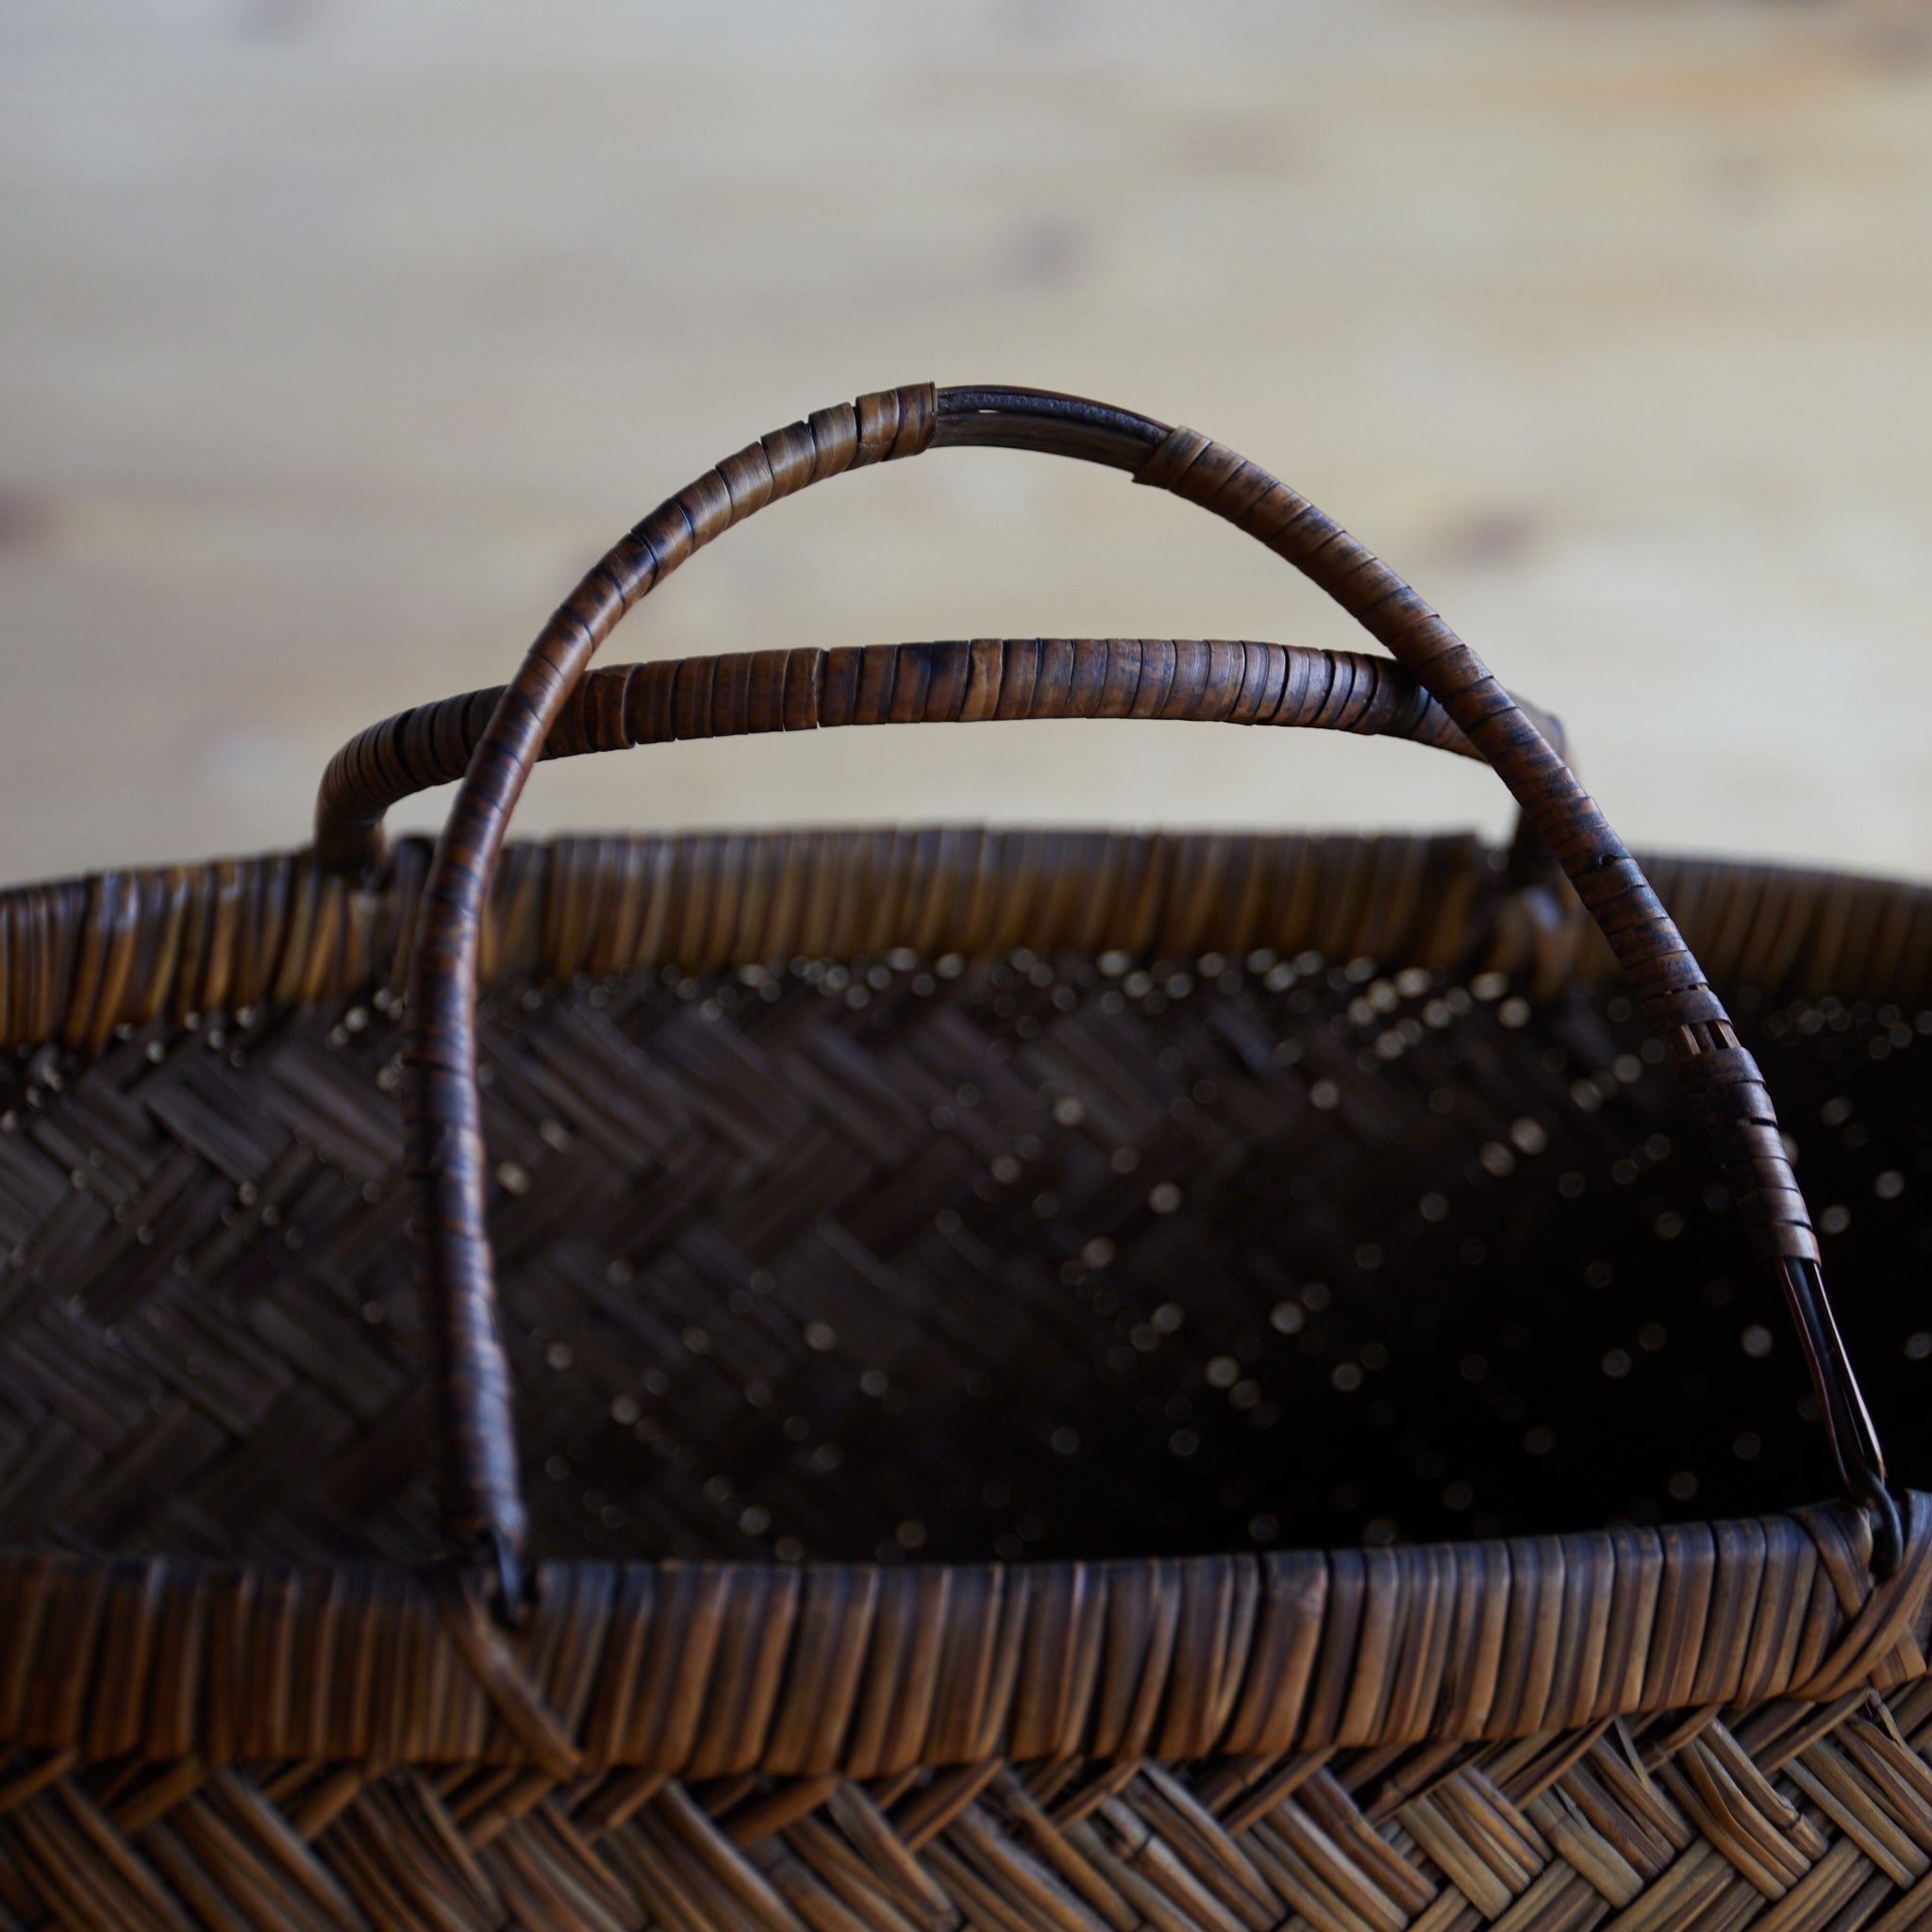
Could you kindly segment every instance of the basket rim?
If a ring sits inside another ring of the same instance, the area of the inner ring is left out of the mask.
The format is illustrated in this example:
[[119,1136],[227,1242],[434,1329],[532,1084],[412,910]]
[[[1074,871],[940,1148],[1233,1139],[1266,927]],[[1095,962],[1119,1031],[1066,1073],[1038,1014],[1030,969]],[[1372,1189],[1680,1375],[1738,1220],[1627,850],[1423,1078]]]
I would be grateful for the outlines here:
[[[1284,1752],[1590,1734],[1626,1717],[1832,1701],[1923,1677],[1932,1631],[1932,1496],[1911,1491],[1906,1557],[1890,1581],[1872,1580],[1870,1524],[1840,1501],[1758,1518],[1486,1541],[1183,1557],[898,1565],[688,1560],[536,1563],[536,1607],[518,1630],[492,1616],[480,1579],[444,1564],[239,1562],[0,1549],[0,1740],[102,1757],[523,1763],[574,1777],[625,1767],[696,1779],[739,1775],[880,1777],[909,1770],[1075,1756],[1091,1762],[1278,1759]],[[407,1716],[393,1707],[405,1681],[421,1692]]]
[[[563,835],[508,843],[491,900],[482,978],[552,985],[651,967],[698,974],[797,958],[875,958],[896,948],[988,959],[1021,946],[1174,958],[1212,951],[1241,958],[1257,946],[1450,971],[1499,971],[1541,994],[1614,976],[1609,953],[1569,889],[1509,888],[1506,853],[1472,831],[1135,830],[938,823],[900,825]],[[98,870],[0,889],[0,1052],[57,1043],[92,1055],[119,1030],[399,990],[404,980],[431,841],[409,837],[365,880],[328,874],[307,846],[190,863]],[[1932,886],[1886,875],[1717,856],[1666,853],[1641,859],[1715,981],[1789,998],[1825,994],[1907,1001],[1932,996]]]

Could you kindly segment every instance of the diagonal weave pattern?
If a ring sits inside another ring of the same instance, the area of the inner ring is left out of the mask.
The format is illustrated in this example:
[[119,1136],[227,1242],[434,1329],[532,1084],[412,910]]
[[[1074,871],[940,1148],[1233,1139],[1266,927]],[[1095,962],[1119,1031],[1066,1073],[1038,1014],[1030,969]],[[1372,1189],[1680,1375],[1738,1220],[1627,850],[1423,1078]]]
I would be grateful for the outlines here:
[[[1379,1680],[1382,1699],[1413,1688],[1422,1600],[1356,1620],[1354,1669],[1336,1674],[1332,1617],[1298,1660],[1279,1647],[1308,1617],[1309,1559],[1288,1559],[1247,1593],[1174,1572],[1139,1593],[1158,1635],[1122,1669],[1117,1589],[1082,1571],[1012,1573],[979,1619],[991,1643],[981,1662],[948,1654],[932,1688],[905,1667],[882,1693],[878,1672],[932,1616],[928,1587],[871,1573],[867,1619],[837,1615],[858,1576],[808,1572],[775,1646],[725,1607],[755,1577],[555,1572],[517,1657],[460,1596],[367,1574],[181,1578],[58,1566],[5,1573],[8,1676],[0,1730],[22,1742],[0,1782],[0,1903],[17,1924],[107,1927],[666,1928],[666,1932],[978,1926],[1222,1932],[1682,1927],[1904,1932],[1932,1899],[1932,1696],[1919,1645],[1926,1553],[1922,1512],[1911,1590],[1844,1623],[1806,1699],[1740,1704],[1751,1686],[1698,1682],[1696,1621],[1719,1638],[1725,1590],[1707,1593],[1689,1625],[1667,1583],[1629,1657],[1652,1654],[1700,1700],[1675,1712],[1506,1734],[1544,1719],[1518,1709],[1493,1742],[1471,1736],[1339,1748],[1324,1721]],[[1207,1596],[1224,1618],[1222,1669],[1203,1679],[1174,1641]],[[1076,1633],[1116,1637],[1071,1678],[1050,1667]],[[1301,1738],[1281,1731],[1285,1666],[1313,1699]],[[1830,1585],[1799,1623],[1807,1652],[1832,1619]],[[1213,1740],[1222,1749],[1175,1762],[1164,1753]]]
[[[395,997],[421,849],[354,891],[288,858],[85,881],[0,896],[11,1086],[0,1154],[0,1529],[17,1544],[163,1554],[0,1557],[0,1925],[825,1929],[1234,1928],[1908,1927],[1932,1909],[1927,1505],[1895,1581],[1874,1591],[1864,1524],[1846,1511],[1584,1532],[1584,1523],[1669,1507],[1662,1407],[1695,1439],[1699,1509],[1820,1488],[1818,1452],[1789,1422],[1802,1385],[1776,1355],[1740,1380],[1739,1332],[1777,1318],[1730,1280],[1731,1222],[1629,1010],[1594,984],[1595,944],[1467,841],[933,834],[570,841],[511,852],[485,949],[494,1218],[548,1550],[883,1556],[876,1563],[557,1563],[513,1639],[447,1575],[259,1560],[431,1550],[393,1106]],[[1683,862],[1655,873],[1790,1097],[1817,1199],[1856,1204],[1843,1242],[1908,1417],[1928,1130],[1910,1072],[1932,954],[1926,894],[1824,877]],[[1265,1554],[1396,1529],[1467,1535],[1476,1541]],[[1415,1284],[1448,1276],[1441,1328],[1408,1332]],[[986,1562],[1000,1556],[1176,1552],[1156,1560]],[[974,1469],[973,1493],[949,1500],[924,1457]],[[1578,1533],[1499,1541],[1483,1527],[1563,1523]]]
[[[1397,958],[1454,957],[1487,874],[1467,848],[1392,841],[1181,847],[1094,841],[1116,901],[1068,899],[1088,933],[1205,941],[1195,891],[1249,868],[1244,930],[1293,953],[1131,969],[1125,952],[924,958],[890,943],[909,931],[970,941],[1004,863],[1027,879],[1039,844],[931,842],[951,866],[901,871],[900,913],[862,889],[891,870],[890,847],[871,839],[821,848],[842,906],[878,929],[884,957],[718,976],[671,971],[549,991],[518,964],[487,1013],[496,1213],[543,1546],[558,1554],[1092,1555],[1557,1527],[1655,1515],[1692,1473],[1705,1508],[1758,1510],[1817,1487],[1816,1451],[1784,1421],[1797,1396],[1782,1356],[1740,1377],[1739,1335],[1777,1314],[1729,1284],[1731,1224],[1626,1008],[1578,994],[1538,1007],[1499,999],[1500,979],[1310,964],[1310,939],[1354,953],[1353,906]],[[134,1034],[83,1064],[38,1052],[19,1066],[0,1137],[0,1223],[13,1287],[0,1320],[0,1527],[92,1548],[307,1557],[432,1552],[419,1456],[419,1322],[405,1273],[391,994],[380,984],[318,1013],[214,1017]],[[701,841],[532,849],[510,872],[498,949],[550,980],[580,965],[587,933],[641,934],[663,955],[694,934],[650,932],[638,894],[675,864],[678,900],[737,942],[766,868],[756,849]],[[1895,1017],[1862,1024],[1849,1089],[1837,1030],[1780,1040],[1777,1009],[1757,1045],[1807,1112],[1857,1111],[1808,1155],[1834,1201],[1904,1161],[1929,1128],[1886,1062]],[[1859,1213],[1850,1249],[1874,1290],[1909,1285],[1899,1257],[1927,1235],[1920,1192]],[[1902,1291],[1866,1314],[1885,1385],[1911,1414],[1914,1303]]]

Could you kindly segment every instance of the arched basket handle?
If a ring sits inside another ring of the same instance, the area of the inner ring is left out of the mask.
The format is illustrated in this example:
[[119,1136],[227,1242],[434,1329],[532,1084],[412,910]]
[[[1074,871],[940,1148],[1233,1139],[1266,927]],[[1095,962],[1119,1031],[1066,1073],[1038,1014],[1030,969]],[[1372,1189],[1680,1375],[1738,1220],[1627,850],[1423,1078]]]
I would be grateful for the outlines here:
[[475,993],[480,913],[511,810],[592,655],[626,611],[700,546],[771,502],[843,471],[946,445],[1023,448],[1103,463],[1198,504],[1256,537],[1325,591],[1407,670],[1502,778],[1574,886],[1628,978],[1706,1128],[1753,1244],[1775,1274],[1799,1333],[1844,1489],[1874,1515],[1874,1567],[1889,1574],[1901,1546],[1900,1510],[1885,1486],[1883,1456],[1825,1296],[1815,1236],[1756,1063],[1740,1046],[1725,1010],[1638,867],[1543,731],[1435,611],[1365,547],[1288,486],[1199,433],[1081,399],[1028,390],[920,386],[867,395],[760,439],[664,503],[597,562],[539,636],[499,700],[471,757],[425,883],[412,968],[405,1095],[412,1175],[419,1190],[417,1261],[435,1357],[445,1534],[455,1553],[495,1563],[512,1597],[525,1524],[515,1451],[509,1370],[501,1340],[486,1218],[487,1170],[476,1073]]
[[[540,761],[685,740],[887,723],[1132,717],[1316,729],[1407,740],[1481,762],[1481,755],[1425,690],[1390,658],[1342,651],[1240,641],[996,640],[758,652],[593,668],[573,689],[539,751]],[[318,793],[314,850],[325,870],[355,875],[373,872],[384,857],[386,814],[407,797],[462,777],[506,691],[495,686],[417,706],[362,729],[330,759]],[[1554,742],[1562,743],[1560,723],[1520,696],[1514,701]]]

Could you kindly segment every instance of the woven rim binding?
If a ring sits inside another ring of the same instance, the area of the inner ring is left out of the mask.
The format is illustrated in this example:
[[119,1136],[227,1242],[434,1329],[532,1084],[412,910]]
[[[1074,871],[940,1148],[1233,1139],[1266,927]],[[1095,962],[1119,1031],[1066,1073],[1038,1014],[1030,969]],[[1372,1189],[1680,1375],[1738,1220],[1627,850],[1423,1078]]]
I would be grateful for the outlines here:
[[1932,1499],[1913,1494],[1905,1557],[1892,1581],[1874,1585],[1866,1519],[1842,1504],[1743,1522],[1402,1548],[1114,1562],[904,1566],[701,1563],[540,1565],[525,1626],[506,1632],[471,1579],[455,1571],[210,1565],[13,1554],[0,1560],[0,1738],[92,1757],[527,1763],[562,1777],[632,1767],[698,1780],[734,1775],[874,1777],[999,1761],[1274,1760],[1291,1752],[1581,1733],[1621,1716],[1796,1700],[1816,1705],[1924,1674]]

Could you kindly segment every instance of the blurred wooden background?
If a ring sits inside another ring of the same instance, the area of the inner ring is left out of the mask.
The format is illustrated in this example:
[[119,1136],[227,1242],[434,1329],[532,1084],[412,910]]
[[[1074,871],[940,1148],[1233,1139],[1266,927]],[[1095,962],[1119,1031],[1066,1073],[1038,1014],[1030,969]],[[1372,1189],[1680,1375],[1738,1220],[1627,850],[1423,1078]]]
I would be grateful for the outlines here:
[[[411,701],[501,678],[579,568],[657,499],[758,433],[862,389],[921,378],[1027,382],[1095,394],[1207,428],[1296,482],[1412,575],[1511,683],[1565,714],[1587,778],[1630,839],[1932,871],[1932,14],[1923,6],[1198,0],[1187,8],[1070,0],[954,5],[527,6],[365,0],[189,0],[125,7],[11,0],[0,39],[0,876],[297,842],[325,758],[356,726]],[[995,633],[1226,635],[1338,642],[1347,634],[1307,586],[1228,530],[1108,474],[973,451],[867,475],[787,506],[698,559],[625,629],[610,657]],[[525,828],[958,817],[1251,824],[1507,823],[1486,775],[1407,747],[1177,726],[1006,726],[677,748],[541,774]]]

